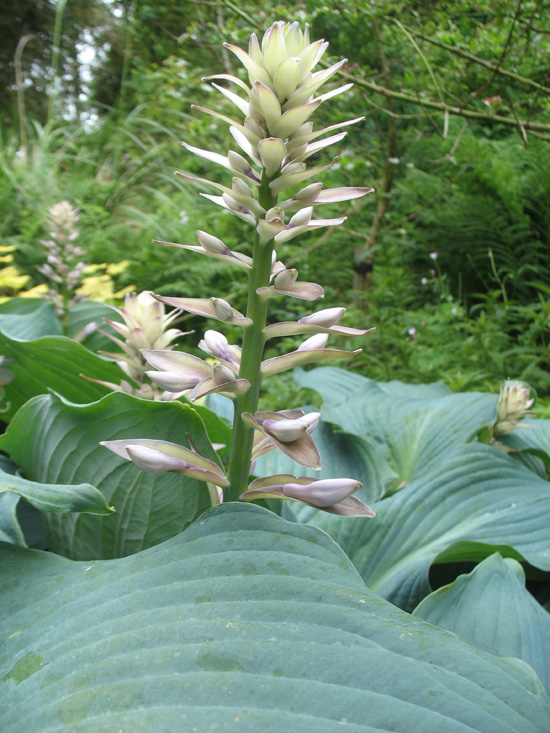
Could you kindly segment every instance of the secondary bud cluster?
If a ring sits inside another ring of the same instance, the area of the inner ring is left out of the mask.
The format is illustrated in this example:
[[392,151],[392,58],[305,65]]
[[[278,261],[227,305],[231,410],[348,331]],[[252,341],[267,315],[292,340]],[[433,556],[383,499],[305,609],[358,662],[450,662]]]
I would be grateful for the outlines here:
[[497,408],[497,418],[494,427],[494,435],[497,436],[507,435],[515,429],[525,417],[531,414],[530,409],[534,403],[534,398],[530,398],[530,388],[521,382],[506,380],[501,388]]
[[83,280],[83,274],[87,264],[81,260],[86,251],[75,243],[79,233],[76,224],[80,217],[79,209],[72,206],[68,201],[64,200],[57,203],[49,208],[46,223],[49,229],[50,239],[39,241],[47,252],[47,262],[37,268],[50,282],[51,286],[47,296],[54,302],[56,314],[61,317],[65,315],[69,306],[83,298],[75,292]]
[[146,360],[142,352],[148,349],[172,349],[171,343],[175,338],[191,333],[168,327],[181,312],[175,311],[167,315],[163,304],[154,298],[151,292],[145,291],[138,294],[134,293],[125,295],[124,307],[112,309],[122,318],[122,322],[110,319],[103,319],[121,338],[104,331],[100,331],[121,349],[123,353],[101,352],[115,359],[117,364],[132,383],[124,380],[118,385],[104,382],[99,382],[115,390],[128,393],[147,399],[169,400],[179,395],[172,394],[183,390],[166,390],[161,384],[162,390],[158,390],[148,377]]

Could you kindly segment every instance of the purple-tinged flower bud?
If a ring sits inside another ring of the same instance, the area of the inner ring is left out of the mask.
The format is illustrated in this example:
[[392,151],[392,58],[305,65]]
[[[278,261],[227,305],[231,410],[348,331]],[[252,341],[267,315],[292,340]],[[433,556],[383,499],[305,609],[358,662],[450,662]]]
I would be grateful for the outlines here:
[[197,233],[199,241],[204,250],[216,254],[226,254],[230,249],[218,238],[198,229]]
[[142,445],[128,445],[126,450],[132,461],[140,468],[148,472],[155,473],[165,471],[174,471],[185,470],[189,464],[181,458],[166,455],[166,454]]
[[345,499],[362,487],[362,483],[353,479],[342,478],[338,479],[324,479],[318,480],[306,485],[295,483],[290,483],[283,485],[283,491],[286,496],[304,501],[320,508],[331,506]]
[[295,441],[305,433],[313,429],[318,423],[320,417],[320,413],[311,413],[299,418],[282,420],[268,419],[262,422],[262,426],[266,433],[275,437],[283,443],[289,443]]
[[182,392],[194,388],[203,379],[196,375],[185,375],[181,373],[162,371],[164,372],[150,371],[144,373],[157,385],[168,392],[175,393]]
[[320,333],[313,336],[307,339],[298,347],[297,351],[306,351],[313,350],[322,349],[326,346],[328,339],[329,334]]
[[211,355],[215,357],[226,359],[230,358],[229,346],[227,338],[222,334],[214,330],[207,330],[204,334],[204,338],[198,346]]
[[313,314],[299,319],[299,322],[302,323],[329,328],[338,323],[346,309],[342,307],[336,307],[334,308],[324,309]]

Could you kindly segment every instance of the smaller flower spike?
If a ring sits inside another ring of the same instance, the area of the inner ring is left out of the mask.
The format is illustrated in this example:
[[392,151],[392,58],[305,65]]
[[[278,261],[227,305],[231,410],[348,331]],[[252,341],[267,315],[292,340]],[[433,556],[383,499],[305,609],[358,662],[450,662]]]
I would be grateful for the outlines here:
[[224,487],[229,483],[220,467],[212,461],[185,447],[162,440],[136,439],[128,439],[124,440],[104,441],[99,443],[124,459],[134,462],[143,470],[153,473],[167,471],[177,472],[189,477],[208,482]]
[[250,484],[249,489],[240,496],[241,500],[250,501],[257,499],[275,498],[298,501],[330,513],[347,516],[375,517],[375,513],[361,501],[351,495],[361,488],[361,482],[351,479],[344,478],[334,479],[318,479],[306,476],[297,478],[289,474],[281,474],[255,480]]

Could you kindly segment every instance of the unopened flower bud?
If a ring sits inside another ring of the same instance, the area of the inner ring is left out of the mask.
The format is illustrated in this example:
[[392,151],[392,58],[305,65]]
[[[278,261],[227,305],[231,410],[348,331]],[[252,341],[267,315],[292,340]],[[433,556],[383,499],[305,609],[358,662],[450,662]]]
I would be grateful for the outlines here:
[[275,278],[274,283],[275,288],[279,290],[286,291],[290,290],[296,282],[298,275],[298,271],[295,269],[288,269],[290,270],[285,270],[277,275]]
[[235,381],[236,379],[235,375],[229,368],[224,365],[219,363],[212,364],[212,377],[214,384],[218,386],[226,383]]
[[226,359],[230,356],[229,351],[229,346],[227,338],[222,334],[213,330],[207,330],[204,334],[203,344],[207,348],[203,349],[213,356]]
[[323,327],[329,328],[337,323],[341,318],[346,309],[342,307],[336,307],[334,308],[324,309],[306,317],[300,319],[300,322]]
[[322,349],[325,347],[328,340],[328,334],[320,333],[313,336],[307,339],[298,347],[297,351],[305,351]]
[[176,393],[185,391],[194,388],[200,382],[202,378],[196,375],[183,375],[179,373],[163,371],[162,372],[154,371],[146,371],[145,374],[157,385],[168,392]]
[[165,471],[177,471],[184,470],[189,464],[181,458],[170,456],[142,445],[131,445],[127,447],[127,452],[133,462],[140,468],[148,472],[155,473]]
[[214,313],[217,318],[222,321],[227,321],[231,319],[234,312],[228,302],[220,298],[212,297],[210,300]]
[[227,253],[228,247],[218,238],[198,229],[197,233],[200,245],[207,251],[212,253],[219,254]]
[[262,422],[262,426],[265,431],[284,443],[289,443],[294,441],[301,437],[304,433],[309,432],[317,425],[320,417],[320,413],[311,413],[299,418],[282,420],[268,419]]
[[299,211],[290,219],[289,223],[289,227],[294,227],[307,225],[311,220],[313,212],[313,207],[305,207]]
[[495,434],[502,435],[510,433],[520,422],[525,417],[530,414],[529,411],[534,402],[533,398],[530,399],[530,388],[518,381],[514,382],[507,380],[501,388],[497,409],[497,418],[494,429]]
[[319,507],[326,507],[331,506],[345,499],[358,490],[362,486],[361,482],[351,479],[342,478],[340,479],[324,479],[305,485],[294,483],[288,483],[283,486],[283,490],[284,494],[292,498],[304,501]]

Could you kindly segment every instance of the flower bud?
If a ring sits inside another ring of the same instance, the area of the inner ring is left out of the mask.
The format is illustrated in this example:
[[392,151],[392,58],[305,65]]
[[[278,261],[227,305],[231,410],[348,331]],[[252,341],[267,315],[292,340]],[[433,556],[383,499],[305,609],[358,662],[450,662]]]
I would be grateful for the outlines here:
[[352,479],[340,478],[342,479],[322,479],[306,485],[295,483],[290,483],[283,485],[283,491],[285,495],[308,503],[321,508],[331,506],[345,499],[361,488],[362,483]]
[[200,376],[187,374],[185,375],[180,373],[163,371],[162,372],[154,371],[146,371],[145,374],[150,378],[152,382],[168,392],[177,393],[192,389],[203,379]]
[[530,399],[530,388],[519,381],[513,382],[507,379],[501,388],[497,409],[497,417],[493,432],[498,435],[503,435],[508,434],[515,429],[523,418],[530,414],[529,411],[534,402],[533,398]]
[[220,298],[213,297],[209,299],[216,317],[217,318],[222,321],[227,321],[231,319],[233,314],[233,310],[228,302]]
[[328,340],[328,334],[320,333],[313,336],[307,339],[298,347],[297,351],[302,351],[317,350],[322,349],[325,347]]
[[293,227],[302,226],[308,224],[311,220],[313,212],[313,207],[306,207],[297,212],[289,221],[289,227]]
[[140,468],[148,472],[155,473],[165,471],[177,471],[186,469],[188,465],[186,461],[180,458],[166,455],[165,453],[140,445],[129,445],[126,450],[132,461]]
[[296,419],[286,419],[282,420],[268,419],[262,422],[262,426],[265,431],[279,440],[284,443],[289,443],[294,441],[301,437],[304,433],[309,432],[317,425],[320,417],[320,412],[308,414]]
[[306,323],[312,325],[329,328],[336,324],[341,318],[346,309],[342,307],[334,307],[336,308],[324,309],[304,318],[299,319],[299,323]]
[[204,334],[204,339],[199,343],[199,347],[211,355],[215,357],[226,359],[226,360],[231,358],[229,350],[229,345],[226,337],[222,334],[213,330],[207,330]]
[[274,281],[274,285],[276,289],[286,291],[291,290],[296,281],[298,276],[298,271],[295,269],[288,269],[290,270],[285,270],[277,275]]
[[198,229],[197,233],[200,245],[207,251],[216,254],[224,254],[228,252],[228,247],[218,238]]
[[236,380],[234,373],[227,367],[220,363],[214,363],[212,366],[212,378],[215,385],[217,386],[231,382]]

